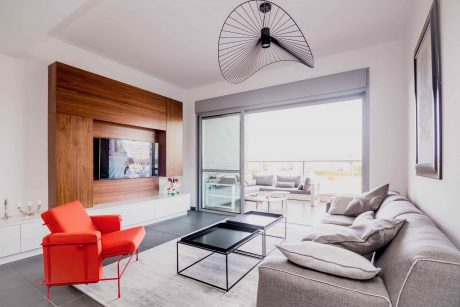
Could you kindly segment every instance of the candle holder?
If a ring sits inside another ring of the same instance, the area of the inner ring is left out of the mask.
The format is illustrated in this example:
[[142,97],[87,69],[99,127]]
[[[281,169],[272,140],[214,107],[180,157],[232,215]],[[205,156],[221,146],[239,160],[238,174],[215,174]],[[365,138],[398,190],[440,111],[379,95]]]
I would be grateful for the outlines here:
[[23,216],[34,216],[35,214],[39,214],[41,210],[41,202],[40,200],[36,202],[38,203],[37,204],[35,212],[32,208],[32,201],[28,201],[27,211],[24,211],[22,208],[22,204],[20,201],[18,204],[17,209],[22,215]]
[[4,201],[4,214],[2,218],[3,220],[7,220],[11,218],[11,217],[8,213],[8,201],[6,198]]

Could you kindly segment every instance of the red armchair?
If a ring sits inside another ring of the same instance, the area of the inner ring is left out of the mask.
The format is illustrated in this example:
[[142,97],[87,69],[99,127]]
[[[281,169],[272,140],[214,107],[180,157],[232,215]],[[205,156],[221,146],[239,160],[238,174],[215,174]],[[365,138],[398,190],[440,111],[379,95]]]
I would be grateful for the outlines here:
[[[89,216],[79,201],[73,201],[42,213],[41,217],[51,233],[42,239],[44,262],[44,283],[48,288],[48,298],[50,298],[50,287],[58,285],[81,284],[95,283],[104,280],[118,280],[118,297],[121,298],[120,285],[120,279],[135,253],[138,261],[138,248],[146,234],[143,226],[121,230],[121,215]],[[103,259],[118,256],[119,255],[117,277],[103,278]],[[120,272],[120,263],[126,257],[130,257],[124,267]]]

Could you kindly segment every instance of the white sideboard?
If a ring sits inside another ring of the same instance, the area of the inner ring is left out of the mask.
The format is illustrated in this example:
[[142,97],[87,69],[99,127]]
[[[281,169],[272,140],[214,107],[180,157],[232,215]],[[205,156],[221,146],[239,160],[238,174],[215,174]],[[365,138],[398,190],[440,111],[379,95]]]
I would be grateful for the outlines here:
[[[161,196],[150,198],[97,205],[87,210],[89,215],[102,215],[119,214],[123,217],[122,226],[125,228],[140,225],[146,225],[164,220],[186,214],[190,207],[190,194],[181,194],[173,197]],[[0,264],[17,260],[42,253],[40,242],[44,236],[49,233],[47,228],[41,219],[38,215],[33,217],[14,217],[9,220],[0,220]]]

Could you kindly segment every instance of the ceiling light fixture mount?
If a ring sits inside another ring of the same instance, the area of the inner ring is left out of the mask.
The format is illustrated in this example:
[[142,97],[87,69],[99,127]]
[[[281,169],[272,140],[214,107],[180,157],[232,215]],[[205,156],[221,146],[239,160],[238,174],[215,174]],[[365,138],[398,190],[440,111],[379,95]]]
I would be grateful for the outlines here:
[[283,61],[292,61],[300,63],[312,68],[314,67],[314,59],[310,48],[301,30],[289,14],[280,7],[272,2],[263,0],[250,0],[241,4],[232,11],[223,24],[218,42],[218,55],[219,65],[222,75],[227,82],[235,84],[242,82],[267,65]]

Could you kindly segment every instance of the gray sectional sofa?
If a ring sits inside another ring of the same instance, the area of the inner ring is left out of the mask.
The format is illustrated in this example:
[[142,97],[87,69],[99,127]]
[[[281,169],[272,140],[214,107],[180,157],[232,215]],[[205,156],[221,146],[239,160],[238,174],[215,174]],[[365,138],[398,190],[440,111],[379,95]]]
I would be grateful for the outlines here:
[[[370,306],[374,307],[381,306],[460,306],[460,252],[453,244],[435,225],[429,218],[404,197],[393,194],[388,196],[376,212],[376,218],[395,218],[406,219],[406,223],[391,243],[383,250],[376,253],[374,265],[382,269],[381,274],[369,280],[354,280],[322,273],[293,264],[283,257],[268,259],[260,265],[257,303],[258,307],[309,306]],[[350,225],[354,218],[327,214],[321,223]]]

